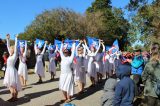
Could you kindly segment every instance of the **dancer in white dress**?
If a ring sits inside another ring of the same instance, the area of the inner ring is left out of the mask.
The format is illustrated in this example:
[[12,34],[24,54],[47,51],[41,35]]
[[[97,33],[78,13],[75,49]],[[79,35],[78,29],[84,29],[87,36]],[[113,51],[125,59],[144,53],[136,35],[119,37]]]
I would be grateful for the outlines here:
[[21,86],[20,81],[17,70],[16,71],[15,65],[17,58],[17,39],[18,35],[16,36],[15,41],[15,47],[11,46],[10,45],[9,38],[10,40],[10,36],[8,33],[7,38],[7,46],[9,54],[10,55],[7,60],[7,67],[5,75],[3,84],[8,87],[10,91],[12,96],[11,99],[7,100],[10,102],[13,102],[18,100],[17,98],[18,94],[18,90],[19,91],[21,90]]
[[81,43],[83,42],[81,40],[80,43],[77,45],[76,50],[76,57],[75,72],[75,78],[78,83],[78,87],[80,91],[79,94],[82,93],[83,93],[84,87],[86,83],[86,78],[85,63],[85,58],[86,52],[85,45]]
[[105,74],[106,72],[106,79],[110,78],[109,77],[109,59],[110,55],[109,57],[109,51],[105,51],[107,52],[104,54],[103,61],[104,69],[103,67]]
[[88,54],[87,54],[89,59],[88,62],[88,67],[87,72],[90,78],[92,85],[89,87],[94,87],[96,83],[97,79],[97,77],[96,68],[94,63],[95,59],[95,57],[97,54],[100,48],[101,42],[99,39],[99,45],[97,49],[96,51],[96,49],[93,45],[91,48],[91,49],[90,51],[87,45],[86,40],[84,40],[85,46]]
[[71,56],[69,56],[69,53],[67,49],[66,49],[62,51],[63,47],[63,44],[61,44],[60,52],[61,60],[61,71],[59,85],[59,89],[62,90],[63,94],[65,98],[66,99],[61,101],[63,102],[67,102],[66,103],[71,101],[71,96],[73,96],[74,92],[74,82],[73,73],[71,67],[72,61],[73,63],[74,55],[75,47],[75,43],[73,43],[72,48]]
[[103,56],[105,51],[105,47],[103,43],[101,43],[103,48],[102,52],[99,51],[96,56],[95,58],[96,62],[95,60],[96,67],[97,77],[97,79],[99,83],[102,82],[102,78],[104,73],[103,68]]
[[49,60],[49,70],[48,68],[50,75],[51,73],[51,80],[54,80],[54,76],[56,75],[56,66],[55,62],[56,54],[58,50],[58,48],[56,45],[56,49],[50,45],[49,46],[49,58],[48,56]]
[[110,54],[109,59],[109,77],[112,77],[114,72],[115,72],[115,68],[114,61],[115,60],[114,55],[116,54]]
[[44,79],[45,76],[44,71],[44,67],[42,59],[46,48],[47,42],[48,41],[46,41],[42,51],[41,51],[40,47],[39,49],[35,43],[35,45],[34,50],[35,48],[36,59],[35,72],[39,77],[39,81],[36,83],[42,83],[42,76]]
[[20,77],[21,84],[22,86],[26,86],[26,82],[28,78],[28,75],[26,62],[27,48],[27,41],[25,41],[25,49],[24,46],[20,45],[20,49],[19,60],[20,61],[18,70],[18,74]]

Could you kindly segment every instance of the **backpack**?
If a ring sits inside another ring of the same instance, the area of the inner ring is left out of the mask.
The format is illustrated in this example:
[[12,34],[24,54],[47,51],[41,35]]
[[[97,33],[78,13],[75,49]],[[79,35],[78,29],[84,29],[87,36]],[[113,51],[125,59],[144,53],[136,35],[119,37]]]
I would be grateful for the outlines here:
[[158,79],[157,79],[154,89],[156,94],[158,97],[159,99],[160,97],[160,80]]

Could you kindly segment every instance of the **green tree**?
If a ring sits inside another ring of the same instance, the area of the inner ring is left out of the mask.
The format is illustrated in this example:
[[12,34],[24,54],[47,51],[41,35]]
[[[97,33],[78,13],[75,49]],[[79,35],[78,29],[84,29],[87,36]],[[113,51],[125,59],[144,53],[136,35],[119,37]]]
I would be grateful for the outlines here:
[[97,0],[91,4],[93,5],[87,9],[86,13],[89,18],[87,19],[91,20],[88,22],[93,23],[88,25],[93,25],[88,28],[93,29],[95,30],[91,31],[93,30],[90,31],[95,33],[91,33],[92,35],[96,35],[100,38],[105,40],[106,44],[112,44],[112,42],[116,39],[118,39],[120,43],[120,47],[121,49],[123,48],[127,38],[127,33],[129,28],[129,24],[127,20],[125,19],[124,18],[124,14],[122,10],[118,8],[112,7],[111,4],[111,0]]
[[132,43],[138,40],[142,42],[145,46],[147,50],[149,46],[152,42],[158,42],[159,44],[160,36],[160,0],[156,0],[154,1],[150,4],[144,4],[138,7],[137,8],[137,13],[132,17],[131,28],[129,32],[130,37],[129,35],[130,40]]

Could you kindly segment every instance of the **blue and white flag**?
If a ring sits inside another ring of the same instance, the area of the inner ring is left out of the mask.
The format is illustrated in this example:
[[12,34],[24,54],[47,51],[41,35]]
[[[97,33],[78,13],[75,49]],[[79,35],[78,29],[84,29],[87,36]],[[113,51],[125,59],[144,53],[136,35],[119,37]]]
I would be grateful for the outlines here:
[[117,38],[113,43],[112,47],[113,46],[116,47],[116,48],[119,52],[119,46]]
[[45,42],[45,41],[40,39],[36,39],[36,44],[38,48],[42,48]]
[[79,40],[71,40],[67,38],[64,42],[65,45],[67,45],[67,49],[71,49],[72,48],[72,44],[75,42],[77,47],[78,43],[79,45]]
[[105,47],[106,51],[110,51],[109,50],[111,47],[112,46],[107,46]]
[[56,46],[54,45],[49,45],[48,48],[48,50],[55,50],[56,48]]
[[25,40],[18,40],[18,48],[21,48],[19,47],[24,48],[25,46]]
[[88,37],[87,35],[87,39],[89,47],[93,47],[92,46],[96,48],[98,48],[99,43],[99,39],[94,38],[92,37]]
[[117,53],[115,52],[119,51],[119,49],[118,40],[116,39],[113,43],[111,48],[109,49],[109,53],[112,54]]
[[54,42],[55,47],[57,44],[59,50],[61,47],[61,43],[63,42],[55,39]]

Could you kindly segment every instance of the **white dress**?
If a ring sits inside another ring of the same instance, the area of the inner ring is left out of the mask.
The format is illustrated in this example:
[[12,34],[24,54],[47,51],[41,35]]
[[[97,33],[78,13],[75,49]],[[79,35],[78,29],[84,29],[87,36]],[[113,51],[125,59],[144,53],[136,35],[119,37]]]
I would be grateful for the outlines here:
[[89,77],[91,77],[95,78],[96,81],[97,79],[97,75],[95,63],[94,64],[96,54],[97,54],[100,48],[100,44],[99,42],[99,46],[96,52],[91,52],[88,47],[86,43],[85,46],[87,50],[88,54],[87,53],[89,60],[88,61],[88,65],[87,72]]
[[[7,62],[7,67],[5,75],[3,84],[8,87],[12,87],[16,89],[18,91],[20,91],[22,89],[21,86],[20,80],[18,74],[17,69],[16,71],[15,65],[17,58],[17,38],[15,39],[15,43],[14,54],[13,55],[8,57]],[[10,47],[9,39],[7,39],[7,47],[9,52],[10,50],[9,51]],[[11,54],[10,52],[9,54]]]
[[113,55],[110,55],[109,60],[109,73],[112,74],[113,72],[114,70],[115,72],[115,68],[114,59]]
[[[77,57],[76,58],[75,71],[75,80],[80,82],[86,84],[86,77],[85,64],[85,52],[86,50],[84,44],[83,46],[83,54],[78,56],[78,53],[76,53]],[[80,45],[77,45],[76,50],[77,52],[77,50],[79,46]],[[81,44],[80,42],[79,44]]]
[[19,56],[19,60],[20,64],[19,62],[18,75],[24,76],[23,77],[26,81],[28,78],[28,74],[27,69],[26,60],[27,46],[27,42],[25,42],[25,52],[24,50],[23,56]]
[[66,91],[68,95],[72,96],[74,93],[74,79],[73,74],[71,68],[72,63],[74,58],[75,44],[75,42],[72,47],[72,52],[71,56],[65,57],[62,50],[63,46],[63,44],[61,44],[60,54],[61,56],[61,71],[59,83],[59,89],[63,91]]
[[104,72],[109,73],[109,55],[107,53],[106,55],[104,55],[103,65],[105,65],[103,67],[105,68],[103,68]]
[[48,69],[50,73],[53,72],[55,76],[56,74],[56,68],[55,59],[57,50],[55,50],[55,52],[53,54],[49,53],[49,69]]
[[36,44],[35,47],[36,61],[35,69],[35,73],[41,76],[41,77],[45,77],[44,70],[43,62],[42,59],[45,51],[46,45],[45,43],[42,53],[41,51],[40,55],[37,51]]
[[103,60],[102,62],[103,58],[103,53],[97,53],[96,58],[96,63],[95,61],[96,67],[96,72],[98,72],[102,74],[103,75],[104,74],[103,65]]

